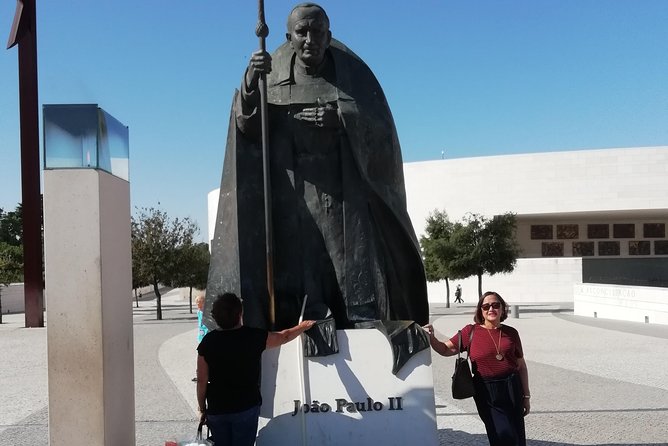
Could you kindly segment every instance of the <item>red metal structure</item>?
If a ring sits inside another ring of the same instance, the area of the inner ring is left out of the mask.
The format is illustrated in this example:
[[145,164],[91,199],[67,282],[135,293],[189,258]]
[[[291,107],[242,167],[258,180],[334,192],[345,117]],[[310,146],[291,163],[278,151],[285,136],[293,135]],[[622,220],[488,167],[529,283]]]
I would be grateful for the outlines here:
[[40,187],[38,97],[36,18],[35,0],[17,0],[16,11],[8,43],[8,49],[18,44],[19,92],[20,114],[22,198],[23,220],[24,287],[25,297],[25,327],[44,327],[44,309],[42,265],[42,244],[41,235],[42,221]]

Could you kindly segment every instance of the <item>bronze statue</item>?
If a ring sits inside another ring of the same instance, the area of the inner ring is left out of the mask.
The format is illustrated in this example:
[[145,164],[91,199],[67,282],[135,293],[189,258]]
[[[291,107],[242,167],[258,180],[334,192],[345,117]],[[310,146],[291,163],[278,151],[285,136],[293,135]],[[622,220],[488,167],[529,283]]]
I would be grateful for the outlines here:
[[[253,52],[239,91],[235,92],[231,113],[207,292],[207,307],[219,292],[235,292],[244,298],[244,324],[251,326],[276,329],[294,326],[300,316],[304,297],[308,295],[304,317],[308,319],[334,318],[337,328],[353,328],[366,325],[371,321],[412,320],[421,325],[429,322],[425,276],[419,248],[406,208],[402,159],[394,122],[383,92],[374,75],[362,60],[340,42],[332,39],[326,12],[314,3],[302,3],[293,9],[288,18],[287,41],[271,55],[262,50]],[[266,275],[262,159],[258,80],[264,72],[266,76],[268,111],[268,135],[271,200],[271,222],[273,226],[273,268],[275,303],[275,326],[271,327]]]

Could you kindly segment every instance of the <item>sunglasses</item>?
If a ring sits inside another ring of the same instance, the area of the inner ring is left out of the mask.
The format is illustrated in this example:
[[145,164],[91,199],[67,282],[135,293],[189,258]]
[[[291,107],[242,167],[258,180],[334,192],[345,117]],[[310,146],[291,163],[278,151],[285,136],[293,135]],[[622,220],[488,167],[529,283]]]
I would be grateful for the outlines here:
[[495,309],[496,310],[500,308],[501,307],[501,303],[499,302],[492,302],[491,304],[489,303],[482,304],[481,307],[482,310],[487,311],[491,308]]

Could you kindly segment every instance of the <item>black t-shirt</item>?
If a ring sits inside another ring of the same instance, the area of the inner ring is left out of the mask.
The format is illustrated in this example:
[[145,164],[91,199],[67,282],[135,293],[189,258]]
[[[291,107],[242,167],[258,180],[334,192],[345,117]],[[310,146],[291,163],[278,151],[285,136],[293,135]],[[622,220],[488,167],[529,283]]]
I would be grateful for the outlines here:
[[239,412],[261,404],[260,384],[261,370],[261,356],[266,347],[268,332],[265,330],[243,326],[235,329],[210,331],[203,339],[198,348],[199,355],[203,356],[208,365],[209,373],[209,381],[207,387],[207,413],[214,414]]

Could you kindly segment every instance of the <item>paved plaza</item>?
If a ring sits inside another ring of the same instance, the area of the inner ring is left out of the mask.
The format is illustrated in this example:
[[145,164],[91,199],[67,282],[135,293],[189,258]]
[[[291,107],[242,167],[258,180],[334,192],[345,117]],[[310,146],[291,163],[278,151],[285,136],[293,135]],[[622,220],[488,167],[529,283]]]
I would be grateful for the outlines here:
[[[522,338],[529,371],[532,395],[532,412],[526,419],[529,446],[576,445],[668,445],[668,326],[609,321],[577,317],[572,314],[537,308],[521,312],[521,318],[509,318],[506,323],[518,329]],[[136,439],[139,446],[163,446],[165,440],[185,438],[193,434],[197,424],[194,375],[196,356],[196,316],[189,313],[188,303],[173,290],[163,297],[163,321],[155,321],[155,301],[144,301],[134,310]],[[0,325],[0,445],[47,446],[48,442],[46,338],[46,329],[23,329],[24,314],[3,315],[4,324]],[[472,400],[456,401],[451,399],[449,389],[454,359],[432,355],[440,445],[475,446],[487,444],[483,426],[478,417]],[[440,338],[451,335],[471,321],[472,307],[441,308],[433,307],[432,320]]]

